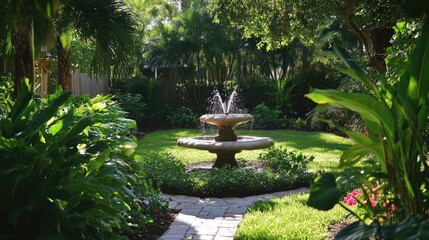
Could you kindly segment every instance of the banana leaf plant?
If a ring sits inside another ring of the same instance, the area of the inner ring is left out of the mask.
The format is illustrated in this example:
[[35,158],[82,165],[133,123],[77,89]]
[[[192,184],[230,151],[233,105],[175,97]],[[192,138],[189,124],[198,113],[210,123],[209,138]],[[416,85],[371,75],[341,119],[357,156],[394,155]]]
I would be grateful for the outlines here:
[[[336,236],[340,239],[359,239],[377,233],[386,238],[406,232],[408,226],[416,226],[410,223],[418,223],[427,227],[417,230],[420,235],[413,235],[423,239],[429,234],[427,216],[429,208],[429,188],[429,170],[427,156],[427,125],[429,113],[429,22],[426,20],[423,32],[415,48],[404,67],[401,77],[396,84],[390,85],[384,76],[374,79],[355,63],[345,50],[335,47],[335,51],[345,65],[340,71],[360,82],[370,90],[371,94],[351,93],[334,90],[314,90],[305,96],[321,105],[329,105],[349,109],[358,113],[362,118],[366,126],[367,134],[350,131],[332,122],[329,122],[344,132],[355,141],[355,144],[343,153],[340,159],[340,166],[347,166],[355,164],[364,159],[368,154],[372,154],[382,169],[378,176],[384,176],[387,186],[396,198],[395,200],[399,205],[396,214],[396,221],[392,224],[397,227],[388,226],[381,229],[376,220],[368,223],[358,222],[349,226]],[[307,204],[318,209],[327,210],[331,208],[339,201],[341,194],[332,174],[326,173],[318,178],[310,189],[310,196]]]

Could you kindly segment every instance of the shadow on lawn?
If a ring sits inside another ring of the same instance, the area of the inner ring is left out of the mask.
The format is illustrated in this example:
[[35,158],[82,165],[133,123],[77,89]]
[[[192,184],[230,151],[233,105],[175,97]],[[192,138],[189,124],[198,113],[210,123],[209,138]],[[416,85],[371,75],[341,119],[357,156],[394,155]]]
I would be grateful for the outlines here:
[[[288,147],[304,151],[308,149],[333,150],[344,150],[351,146],[352,142],[344,138],[330,134],[321,132],[306,132],[282,130],[236,130],[237,135],[244,135],[261,136],[259,137],[267,136],[273,138],[277,146],[278,145]],[[176,147],[176,142],[178,138],[187,137],[200,136],[203,134],[197,129],[174,129],[172,130],[165,130],[153,132],[147,135],[140,142],[145,144],[138,148],[143,151],[145,150],[156,151],[165,151],[172,147]]]

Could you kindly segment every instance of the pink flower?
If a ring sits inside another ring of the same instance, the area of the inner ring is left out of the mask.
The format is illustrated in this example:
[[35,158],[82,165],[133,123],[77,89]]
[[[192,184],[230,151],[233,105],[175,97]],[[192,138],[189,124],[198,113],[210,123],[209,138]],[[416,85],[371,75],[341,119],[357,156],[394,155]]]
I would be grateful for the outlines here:
[[372,208],[375,208],[377,204],[377,199],[375,195],[373,193],[370,197],[370,200],[369,198]]
[[357,205],[356,204],[357,202],[355,198],[350,194],[348,194],[344,199],[344,201],[343,202],[348,205],[351,206]]
[[359,198],[361,195],[361,193],[359,189],[355,189],[351,192],[351,196],[355,198]]

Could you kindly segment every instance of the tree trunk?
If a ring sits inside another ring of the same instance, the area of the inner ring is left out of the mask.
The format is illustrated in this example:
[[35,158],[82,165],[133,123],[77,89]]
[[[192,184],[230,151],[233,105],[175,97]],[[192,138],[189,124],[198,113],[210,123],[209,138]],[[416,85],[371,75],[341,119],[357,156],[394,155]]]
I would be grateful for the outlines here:
[[58,64],[58,79],[63,91],[64,92],[71,91],[72,89],[71,68],[72,68],[71,59],[71,53],[70,48],[64,48],[60,38],[60,34],[58,34],[57,37],[57,41],[56,48],[57,46]]
[[369,66],[375,69],[379,72],[382,73],[386,72],[386,65],[385,61],[386,55],[386,48],[390,46],[390,40],[394,33],[394,30],[390,28],[374,28],[369,31],[369,39],[368,48],[369,46],[368,53],[368,59],[369,57],[368,66]]
[[14,68],[14,85],[15,83],[14,92],[14,98],[18,97],[21,83],[22,79],[26,77],[29,79],[29,82],[32,86],[34,83],[34,30],[32,21],[24,18],[17,21],[17,31],[13,35],[13,44],[15,49]]

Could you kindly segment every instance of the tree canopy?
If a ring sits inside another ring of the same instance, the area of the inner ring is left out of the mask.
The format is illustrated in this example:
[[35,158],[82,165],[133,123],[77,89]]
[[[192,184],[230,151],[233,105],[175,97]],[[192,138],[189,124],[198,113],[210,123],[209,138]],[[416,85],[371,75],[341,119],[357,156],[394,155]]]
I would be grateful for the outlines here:
[[210,7],[215,14],[216,21],[227,21],[243,29],[245,37],[259,37],[262,45],[266,45],[269,50],[288,44],[297,38],[308,44],[313,43],[319,32],[336,21],[341,21],[345,27],[355,35],[362,42],[368,61],[368,65],[381,72],[385,71],[384,57],[386,48],[393,33],[392,29],[398,19],[402,18],[403,14],[400,10],[403,0],[385,0],[381,1],[365,0],[277,0],[270,1],[255,0],[213,0]]

